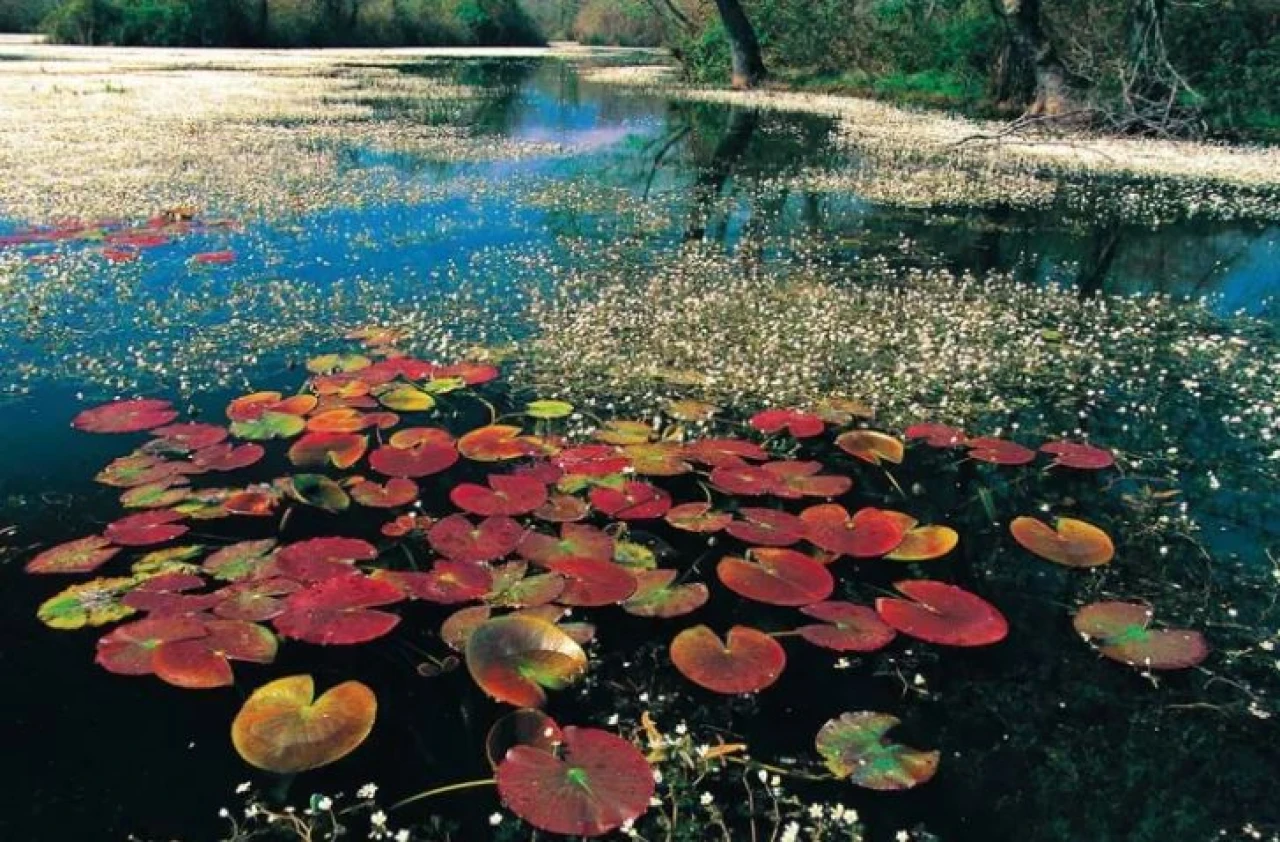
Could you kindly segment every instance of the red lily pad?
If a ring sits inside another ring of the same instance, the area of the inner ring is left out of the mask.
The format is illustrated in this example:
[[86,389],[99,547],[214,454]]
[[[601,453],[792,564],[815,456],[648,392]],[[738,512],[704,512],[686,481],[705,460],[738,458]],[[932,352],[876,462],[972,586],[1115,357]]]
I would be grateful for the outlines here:
[[806,438],[819,435],[825,430],[825,424],[821,417],[813,414],[793,409],[772,409],[757,413],[749,419],[750,426],[767,434],[772,434],[785,430],[795,438]]
[[124,517],[108,525],[104,531],[106,538],[115,544],[128,547],[147,546],[163,543],[189,532],[189,527],[179,522],[183,519],[182,513],[167,509],[146,511]]
[[667,523],[679,530],[696,533],[713,533],[721,531],[733,520],[732,513],[714,510],[711,503],[695,503],[676,505],[663,516]]
[[602,477],[619,473],[630,466],[630,459],[623,451],[616,447],[607,445],[584,445],[561,451],[553,457],[552,463],[566,474],[588,477]]
[[729,494],[741,496],[763,496],[773,493],[777,486],[777,478],[759,466],[741,464],[715,467],[709,477],[712,484],[718,489]]
[[587,669],[587,657],[580,645],[552,623],[526,615],[508,615],[487,620],[470,632],[465,649],[465,661],[474,680],[485,693],[498,701],[524,707],[541,707],[546,701],[545,689],[562,689],[577,680]]
[[350,754],[368,737],[376,717],[376,697],[368,687],[358,682],[349,681],[334,687],[315,699],[313,678],[307,674],[278,679],[258,688],[244,703],[232,724],[231,735],[236,752],[251,765],[278,774],[292,774],[326,765]]
[[360,539],[340,537],[322,537],[293,543],[279,549],[276,553],[273,569],[277,574],[303,582],[317,582],[336,577],[348,577],[355,571],[354,563],[360,561],[372,561],[378,557],[378,551],[372,544]]
[[373,577],[387,580],[399,588],[407,597],[442,604],[454,604],[483,598],[489,593],[493,585],[493,575],[487,566],[464,562],[436,561],[429,572],[385,571],[376,571]]
[[804,461],[789,460],[766,463],[760,467],[774,478],[773,486],[769,493],[775,496],[788,499],[799,499],[806,496],[831,498],[840,496],[852,488],[853,482],[849,477],[834,475],[820,475],[822,463],[814,461]]
[[1053,527],[1037,519],[1025,516],[1016,518],[1010,524],[1010,532],[1020,546],[1039,557],[1063,566],[1087,568],[1107,564],[1114,558],[1115,550],[1112,540],[1105,531],[1084,521],[1070,518],[1059,518]]
[[607,515],[625,521],[661,518],[672,506],[671,496],[664,490],[644,482],[628,481],[619,489],[600,487],[593,488],[588,495],[592,506]]
[[450,440],[420,441],[411,445],[397,446],[394,435],[391,444],[377,449],[370,454],[369,464],[372,469],[386,476],[405,478],[419,478],[438,474],[447,470],[459,461],[459,452]]
[[433,549],[451,560],[469,562],[483,562],[501,559],[515,550],[525,535],[525,528],[509,517],[489,517],[475,525],[464,515],[452,515],[438,521],[428,532],[428,540]]
[[254,578],[260,575],[271,559],[277,542],[269,538],[238,542],[221,548],[207,557],[201,565],[205,572],[217,579],[232,582]]
[[43,551],[26,564],[25,570],[29,573],[39,574],[62,573],[88,573],[100,567],[120,552],[122,548],[113,546],[107,538],[95,535],[63,543]]
[[1124,664],[1150,670],[1169,670],[1190,668],[1202,663],[1210,651],[1202,634],[1196,630],[1175,629],[1152,630],[1148,628],[1153,616],[1151,609],[1143,604],[1105,601],[1082,606],[1073,619],[1073,625],[1078,632],[1097,645],[1104,656]]
[[468,386],[480,385],[494,380],[499,377],[499,370],[491,364],[472,361],[465,361],[454,364],[436,367],[432,374],[432,379],[460,378]]
[[935,423],[920,423],[908,427],[905,431],[905,436],[908,440],[923,439],[928,446],[936,448],[949,448],[965,445],[967,437],[963,430],[943,424]]
[[839,778],[848,778],[856,785],[879,791],[897,791],[909,789],[926,782],[935,775],[940,759],[940,752],[919,750],[887,741],[885,737],[888,731],[901,723],[897,718],[887,714],[867,711],[844,714],[827,722],[816,736],[816,747],[830,771]]
[[624,447],[624,453],[635,473],[642,476],[672,477],[692,472],[692,466],[684,460],[683,446],[673,442],[658,442],[631,445]]
[[590,514],[590,507],[586,502],[572,495],[556,493],[549,495],[547,501],[532,512],[533,516],[541,520],[554,523],[563,523],[582,521]]
[[610,605],[622,602],[634,594],[637,588],[636,578],[625,568],[612,562],[588,558],[574,558],[556,561],[548,565],[549,569],[565,577],[568,582],[557,600],[561,605],[591,607]]
[[228,418],[234,422],[249,422],[258,420],[268,413],[303,416],[314,410],[318,402],[316,396],[305,394],[295,395],[285,399],[281,392],[269,391],[253,393],[234,399],[228,406],[226,412]]
[[756,548],[748,551],[745,557],[725,556],[717,566],[717,576],[726,587],[743,597],[767,604],[787,606],[805,606],[825,600],[834,590],[834,580],[830,572],[821,564],[810,557],[795,551],[777,548],[767,549]]
[[533,562],[546,566],[556,561],[572,558],[591,558],[607,561],[613,558],[615,542],[613,538],[601,530],[592,526],[570,523],[561,525],[560,538],[534,532],[526,534],[519,547],[519,555]]
[[1099,470],[1114,466],[1114,457],[1111,452],[1097,447],[1077,442],[1063,441],[1046,442],[1039,448],[1040,452],[1051,454],[1057,457],[1051,465],[1086,470]]
[[622,603],[623,610],[636,616],[663,618],[671,618],[686,615],[702,607],[709,600],[709,591],[706,585],[700,582],[674,584],[678,571],[669,569],[639,570],[634,575],[637,586],[632,596]]
[[530,576],[526,576],[528,565],[522,561],[496,566],[493,570],[493,587],[485,597],[487,602],[497,607],[527,608],[545,605],[559,598],[568,584],[565,577],[555,572]]
[[126,433],[143,431],[164,426],[177,418],[178,413],[168,401],[155,399],[133,399],[113,402],[82,411],[72,420],[72,426],[81,431],[95,433]]
[[195,264],[208,266],[217,265],[228,265],[234,263],[237,257],[236,252],[229,250],[222,250],[218,251],[196,253],[191,259]]
[[461,437],[457,443],[457,448],[461,455],[474,461],[487,462],[504,461],[534,455],[538,449],[522,437],[522,428],[508,425],[490,425],[475,429]]
[[303,589],[303,585],[295,580],[283,578],[266,578],[262,579],[243,580],[217,592],[221,599],[212,609],[214,614],[221,618],[255,623],[270,620],[285,612],[284,598]]
[[562,739],[555,752],[528,745],[518,745],[510,749],[496,770],[497,787],[504,804],[526,822],[548,832],[570,836],[596,837],[609,833],[638,817],[648,810],[655,787],[653,772],[643,754],[626,740],[601,730],[569,726],[563,730]]
[[954,529],[940,525],[909,528],[901,543],[891,552],[885,555],[886,559],[905,562],[918,562],[938,559],[951,552],[958,545],[959,535]]
[[117,488],[132,488],[170,480],[173,476],[185,473],[187,467],[184,463],[167,461],[147,453],[135,453],[128,456],[117,458],[95,476],[95,481]]
[[868,507],[860,510],[852,516],[839,504],[823,504],[810,507],[801,512],[800,517],[805,526],[805,536],[810,542],[827,551],[857,558],[870,558],[885,555],[901,544],[908,528],[895,513]]
[[726,527],[726,532],[734,537],[747,543],[775,547],[790,546],[806,536],[806,525],[799,517],[784,511],[774,509],[753,507],[741,507],[738,512],[742,519],[731,521]]
[[260,445],[252,443],[237,445],[222,443],[197,450],[191,457],[192,464],[203,470],[225,472],[246,468],[259,462],[265,455],[265,449]]
[[884,622],[871,607],[831,600],[802,607],[800,612],[824,622],[800,627],[797,631],[805,640],[820,647],[840,652],[870,652],[885,648],[896,636],[895,630]]
[[156,675],[169,684],[188,689],[211,689],[230,685],[234,682],[230,661],[235,660],[266,664],[275,660],[278,641],[270,631],[253,623],[235,620],[206,620],[204,624],[208,634],[202,637],[162,643],[156,651],[152,663]]
[[1004,617],[994,606],[974,594],[952,585],[930,580],[912,580],[894,583],[897,590],[906,595],[910,601],[896,598],[878,598],[875,610],[886,623],[901,633],[935,644],[968,647],[991,645],[1007,637],[1008,625]]
[[749,461],[767,461],[770,455],[757,444],[745,440],[726,438],[709,438],[699,440],[686,445],[684,449],[685,458],[710,467],[728,467],[739,466]]
[[454,487],[450,493],[450,499],[457,507],[472,514],[483,516],[516,516],[531,513],[547,502],[548,494],[545,485],[536,479],[519,475],[490,475],[488,479],[488,487],[467,482]]
[[993,464],[1011,466],[1027,464],[1033,461],[1035,457],[1035,452],[1016,443],[992,437],[982,437],[967,440],[964,445],[969,448],[969,455],[972,459]]
[[546,751],[553,751],[562,743],[564,736],[560,727],[551,717],[539,710],[531,708],[522,708],[504,715],[491,726],[486,736],[485,746],[486,756],[491,766],[496,767],[503,760],[510,749],[519,746],[527,746]]
[[368,446],[368,437],[347,433],[308,432],[295,441],[288,451],[288,458],[295,466],[307,468],[324,468],[330,465],[340,469],[350,468],[362,458]]
[[900,465],[904,457],[904,446],[901,440],[887,434],[872,430],[852,430],[842,434],[834,441],[840,449],[860,460],[876,465],[886,462]]
[[122,675],[146,675],[154,673],[153,657],[161,644],[206,636],[208,633],[203,622],[198,619],[187,616],[169,616],[165,617],[150,617],[120,626],[98,640],[95,661],[107,671]]
[[441,625],[439,634],[442,641],[456,652],[463,652],[466,647],[466,643],[472,632],[492,616],[491,608],[487,605],[479,605],[460,609],[451,614]]
[[156,446],[162,448],[164,452],[184,454],[220,443],[226,439],[229,433],[225,427],[201,423],[187,423],[185,424],[174,424],[153,429],[151,433],[155,438],[147,447]]
[[394,584],[355,573],[324,580],[286,598],[283,613],[271,620],[282,636],[322,645],[343,645],[363,643],[385,635],[395,628],[400,619],[397,615],[369,609],[396,603],[404,598],[402,593]]
[[137,509],[170,508],[183,501],[192,493],[185,476],[171,475],[160,481],[134,487],[127,490],[119,497],[124,507]]
[[705,624],[683,630],[670,644],[670,656],[674,665],[689,680],[711,691],[724,694],[754,693],[764,689],[776,682],[786,665],[785,649],[773,638],[753,628],[742,626],[731,627],[725,642]]
[[350,486],[347,490],[352,499],[361,505],[372,508],[394,508],[414,502],[419,496],[419,488],[415,482],[405,478],[395,477],[382,484],[368,480],[362,480]]

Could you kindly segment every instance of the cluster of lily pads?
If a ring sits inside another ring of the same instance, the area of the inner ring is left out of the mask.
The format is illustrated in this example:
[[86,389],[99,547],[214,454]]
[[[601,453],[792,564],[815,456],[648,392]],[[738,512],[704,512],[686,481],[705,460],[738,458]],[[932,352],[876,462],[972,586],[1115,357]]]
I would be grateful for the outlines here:
[[[419,602],[452,607],[437,631],[485,695],[517,709],[490,730],[488,753],[504,805],[530,824],[554,833],[594,837],[621,827],[647,811],[655,784],[646,756],[625,738],[599,728],[561,725],[540,710],[590,670],[594,623],[565,620],[571,609],[607,623],[609,606],[655,622],[655,633],[668,636],[670,665],[695,686],[719,695],[758,694],[777,682],[787,666],[786,637],[841,655],[876,653],[901,635],[938,646],[977,647],[1000,643],[1010,630],[1002,611],[975,593],[939,579],[904,577],[870,606],[840,599],[836,587],[863,563],[926,563],[953,553],[962,536],[945,524],[922,524],[908,512],[858,504],[858,487],[872,474],[894,482],[891,470],[920,451],[944,452],[1001,470],[1113,470],[1113,454],[1092,444],[1057,439],[1032,447],[935,423],[914,424],[899,436],[867,427],[868,409],[853,400],[760,411],[741,424],[715,419],[720,408],[691,400],[670,403],[656,422],[596,418],[589,442],[564,435],[581,412],[562,400],[535,400],[500,416],[499,367],[485,362],[435,363],[401,354],[401,331],[372,327],[349,336],[364,345],[358,352],[326,354],[309,360],[311,375],[298,393],[254,392],[229,402],[226,425],[184,421],[165,399],[124,399],[81,412],[72,425],[88,433],[150,434],[146,441],[99,472],[97,481],[118,488],[127,513],[97,533],[48,548],[27,562],[31,574],[85,574],[127,561],[129,569],[71,586],[41,604],[39,619],[58,630],[119,624],[97,641],[97,663],[114,674],[155,676],[174,686],[205,690],[234,684],[234,662],[272,663],[282,640],[313,645],[360,645],[392,633],[403,620],[390,606]],[[292,675],[267,683],[249,696],[232,726],[232,743],[246,762],[273,773],[296,773],[336,761],[360,746],[375,725],[378,697],[360,681],[346,681],[317,696],[310,675]],[[874,790],[909,789],[934,777],[941,753],[910,748],[887,738],[898,718],[875,710],[835,714],[817,733],[814,748],[832,776]],[[1145,670],[1198,665],[1209,650],[1196,630],[1150,629],[1152,611],[1139,601],[1086,604],[1072,622],[1107,657]],[[1062,518],[1051,524],[1023,514],[1007,526],[1015,541],[1036,557],[1070,568],[1089,568],[1112,562],[1116,550],[1107,532],[1082,520]],[[698,613],[718,586],[744,602],[797,610],[791,628],[775,629],[666,622]],[[256,522],[279,534],[300,506],[327,515],[333,533],[282,543],[274,536],[186,544],[196,524]],[[724,548],[713,579],[633,538],[638,527],[717,539]],[[275,445],[291,467],[284,474],[246,479]],[[447,488],[448,512],[422,499],[425,484]],[[381,514],[374,534],[351,535],[371,514]]]
[[[42,263],[58,260],[58,253],[40,248],[68,243],[88,244],[96,247],[103,260],[112,263],[129,263],[140,259],[146,250],[167,245],[185,236],[236,229],[238,223],[226,218],[200,219],[195,208],[185,206],[168,209],[140,223],[118,219],[66,220],[53,225],[27,227],[0,236],[0,250],[21,248],[28,253],[27,262]],[[228,249],[194,254],[191,260],[196,265],[225,265],[235,261],[236,254]]]

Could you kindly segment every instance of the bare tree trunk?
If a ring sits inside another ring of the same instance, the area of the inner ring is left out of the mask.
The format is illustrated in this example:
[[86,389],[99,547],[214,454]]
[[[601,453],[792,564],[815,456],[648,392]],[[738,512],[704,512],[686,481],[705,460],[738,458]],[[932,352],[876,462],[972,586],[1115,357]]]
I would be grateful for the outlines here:
[[1011,37],[1015,49],[1031,67],[1035,82],[1035,97],[1028,110],[1028,116],[1057,116],[1076,110],[1075,95],[1070,83],[1070,75],[1044,30],[1041,19],[1040,0],[997,0],[1001,13],[1009,24]]
[[716,0],[716,5],[730,43],[732,62],[732,86],[736,89],[746,89],[756,87],[767,75],[756,33],[754,28],[738,0]]

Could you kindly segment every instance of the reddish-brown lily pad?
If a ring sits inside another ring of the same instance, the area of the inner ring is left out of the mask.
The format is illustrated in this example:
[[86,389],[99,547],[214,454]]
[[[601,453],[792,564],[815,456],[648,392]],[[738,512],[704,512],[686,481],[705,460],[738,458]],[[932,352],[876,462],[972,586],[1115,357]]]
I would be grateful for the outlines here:
[[1085,568],[1107,564],[1114,558],[1115,550],[1112,540],[1103,530],[1084,521],[1070,518],[1059,518],[1053,527],[1037,519],[1025,516],[1016,518],[1010,524],[1010,532],[1020,546],[1041,558],[1064,566]]
[[333,687],[318,698],[314,698],[314,682],[310,675],[298,675],[279,679],[260,687],[247,699],[231,725],[232,742],[240,756],[253,766],[279,774],[292,774],[332,763],[351,753],[364,741],[372,729],[376,716],[376,698],[369,688],[358,682],[350,681]]
[[702,607],[709,600],[709,591],[706,585],[700,582],[674,584],[678,571],[669,569],[639,570],[634,575],[637,583],[636,592],[622,604],[623,611],[636,616],[663,618],[671,618],[686,615]]
[[340,469],[350,468],[361,459],[367,448],[368,440],[366,436],[344,433],[308,432],[297,439],[289,449],[288,456],[291,463],[298,467],[322,469],[331,465]]
[[374,577],[387,580],[399,588],[408,597],[440,604],[453,604],[480,599],[490,592],[493,585],[493,574],[486,565],[463,562],[436,561],[429,572],[386,571],[382,570],[374,572]]
[[375,449],[369,456],[369,464],[372,469],[386,476],[405,478],[420,478],[437,474],[447,470],[459,461],[459,453],[451,440],[423,440],[413,444],[397,445],[393,435],[391,444]]
[[756,429],[767,434],[773,434],[785,430],[795,438],[807,438],[819,435],[825,430],[825,423],[820,416],[793,409],[773,409],[760,412],[752,416],[748,423]]
[[567,578],[566,585],[557,600],[561,605],[589,607],[605,606],[622,602],[634,594],[638,585],[635,576],[625,568],[610,561],[587,558],[572,558],[552,562],[547,568]]
[[969,450],[969,457],[975,460],[1000,465],[1013,466],[1027,464],[1033,461],[1035,457],[1035,452],[1014,442],[990,437],[981,437],[967,440],[964,444]]
[[1066,441],[1047,442],[1039,448],[1040,452],[1051,454],[1057,457],[1051,465],[1086,470],[1099,470],[1114,466],[1114,456],[1110,451],[1082,443]]
[[72,426],[81,431],[95,433],[126,433],[144,431],[164,426],[177,418],[178,413],[168,401],[153,399],[134,399],[117,401],[82,411],[72,420]]
[[286,598],[283,613],[271,620],[282,636],[322,645],[347,645],[367,642],[389,633],[400,621],[397,615],[369,609],[399,602],[404,598],[399,588],[388,582],[355,573],[349,575],[326,579]]
[[872,608],[847,602],[832,601],[813,604],[800,608],[801,612],[824,622],[800,627],[796,632],[807,641],[818,646],[840,652],[873,652],[885,647],[897,636],[895,630],[884,622]]
[[196,451],[191,457],[192,464],[200,469],[208,471],[227,472],[244,468],[256,464],[265,456],[265,449],[260,445],[253,443],[234,445],[227,443],[220,443]]
[[796,551],[778,548],[756,548],[748,551],[745,557],[725,556],[717,566],[717,576],[726,587],[744,597],[767,604],[789,606],[805,606],[825,600],[834,590],[834,580],[827,568],[810,557]]
[[545,689],[562,689],[577,680],[587,669],[587,656],[579,644],[552,623],[526,615],[515,614],[489,619],[474,629],[468,637],[465,649],[465,661],[473,678],[483,691],[498,701],[524,707],[541,707],[546,701]]
[[904,457],[904,446],[902,441],[888,434],[872,430],[854,430],[843,433],[834,441],[840,449],[860,460],[878,466],[884,461],[900,465]]
[[563,741],[563,733],[560,727],[550,716],[535,708],[523,708],[511,712],[498,719],[490,728],[486,736],[485,746],[486,756],[491,766],[495,767],[502,762],[509,750],[517,746],[527,746],[550,752],[554,751]]
[[857,558],[870,558],[885,555],[899,546],[904,539],[908,528],[896,513],[868,507],[860,510],[852,516],[839,504],[822,504],[807,508],[799,515],[805,526],[805,537],[813,544],[827,551]]
[[711,691],[724,694],[754,693],[762,690],[776,682],[786,665],[785,649],[770,636],[753,628],[738,625],[731,628],[725,642],[707,626],[701,625],[682,631],[670,644],[670,656],[674,665],[689,680]]
[[513,552],[525,536],[525,528],[509,517],[488,517],[476,524],[461,514],[446,517],[437,522],[428,533],[428,541],[435,551],[451,560],[467,562],[484,562],[498,560]]
[[686,445],[683,452],[687,459],[711,467],[729,467],[742,465],[748,461],[764,461],[769,459],[769,454],[758,445],[747,440],[724,438],[710,438],[699,440]]
[[496,770],[497,787],[504,804],[526,822],[545,831],[568,836],[591,837],[604,835],[639,817],[648,809],[655,789],[653,772],[643,754],[626,740],[604,731],[570,726],[563,729],[560,742],[553,752],[537,746],[517,745],[509,750]]
[[561,527],[559,539],[541,533],[531,532],[525,535],[519,546],[519,552],[522,557],[545,566],[557,561],[572,558],[591,558],[608,561],[613,558],[615,542],[608,534],[593,526],[565,522]]
[[741,519],[730,522],[726,527],[726,532],[745,543],[774,547],[785,547],[796,543],[806,536],[806,525],[798,516],[780,510],[755,507],[741,507],[738,512]]
[[108,525],[104,531],[106,538],[114,544],[127,547],[148,546],[163,543],[189,532],[189,527],[179,522],[184,518],[182,513],[167,509],[145,511],[124,517]]
[[937,525],[910,528],[906,533],[902,541],[893,551],[885,555],[886,559],[905,562],[918,562],[938,559],[948,554],[957,546],[959,539],[958,533],[949,527]]
[[844,714],[827,722],[816,736],[816,747],[830,771],[839,778],[848,778],[856,785],[879,791],[895,791],[909,789],[926,782],[935,775],[940,759],[940,752],[919,750],[886,741],[886,733],[901,723],[897,718],[887,714],[867,711]]
[[712,504],[695,502],[675,506],[664,515],[666,522],[677,529],[688,532],[701,533],[712,533],[722,531],[733,519],[732,513],[714,510]]
[[593,507],[607,515],[625,521],[661,518],[671,508],[672,502],[670,495],[664,490],[644,482],[628,481],[619,489],[599,487],[593,488],[589,494],[589,498]]
[[1209,648],[1202,634],[1196,630],[1174,629],[1152,630],[1148,628],[1153,616],[1152,610],[1143,604],[1105,601],[1082,606],[1073,619],[1073,625],[1078,632],[1096,645],[1104,656],[1124,664],[1150,670],[1164,670],[1183,669],[1197,666],[1208,656]]
[[153,659],[157,649],[164,643],[202,637],[208,634],[203,622],[190,616],[169,616],[165,617],[150,617],[120,626],[98,640],[95,661],[109,672],[122,675],[146,675],[154,673]]
[[886,597],[876,599],[876,611],[886,623],[901,633],[932,643],[951,646],[972,647],[994,644],[1004,639],[1008,631],[1007,621],[994,606],[972,593],[946,583],[928,580],[909,580],[895,583],[895,588],[910,600]]
[[151,430],[154,440],[148,444],[148,448],[157,448],[163,452],[184,454],[220,443],[226,439],[229,433],[225,427],[202,423],[187,423],[164,426]]
[[156,649],[152,662],[155,674],[167,683],[187,689],[211,689],[231,685],[234,679],[230,661],[235,660],[266,664],[274,661],[277,649],[277,639],[269,630],[250,622],[223,619],[203,621],[207,634],[201,637],[165,642]]
[[457,443],[457,450],[465,457],[473,461],[494,462],[510,460],[532,455],[537,452],[536,447],[522,437],[522,428],[508,425],[491,425],[478,428],[462,436]]
[[354,563],[360,561],[372,561],[379,555],[375,546],[363,540],[343,537],[321,537],[293,543],[279,549],[276,553],[273,570],[276,574],[304,582],[317,582],[332,578],[350,576],[354,571]]
[[347,490],[352,499],[359,504],[371,508],[392,508],[410,504],[419,498],[419,486],[412,480],[400,477],[393,477],[383,484],[368,480],[362,480],[351,485]]
[[120,552],[122,548],[113,546],[107,538],[95,535],[63,543],[45,550],[28,562],[25,568],[26,572],[39,574],[62,573],[84,573],[96,570]]
[[535,478],[519,475],[490,475],[488,479],[488,487],[471,483],[465,483],[454,487],[450,493],[450,499],[457,507],[469,513],[482,516],[517,516],[531,513],[547,502],[548,494],[545,485]]
[[935,423],[920,423],[908,427],[905,431],[905,436],[908,440],[923,439],[928,446],[936,448],[948,448],[960,446],[967,442],[967,437],[963,430],[943,424]]

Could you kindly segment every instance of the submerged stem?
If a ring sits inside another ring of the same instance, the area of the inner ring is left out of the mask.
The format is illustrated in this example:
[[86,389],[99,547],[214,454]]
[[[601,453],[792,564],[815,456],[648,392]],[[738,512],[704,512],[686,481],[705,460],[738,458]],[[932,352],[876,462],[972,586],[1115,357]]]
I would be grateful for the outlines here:
[[393,804],[389,809],[395,810],[421,800],[457,791],[496,784],[496,779],[491,778],[461,782],[434,788],[411,796]]

